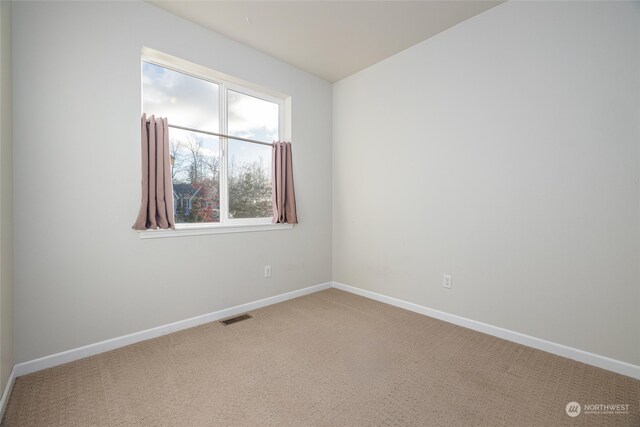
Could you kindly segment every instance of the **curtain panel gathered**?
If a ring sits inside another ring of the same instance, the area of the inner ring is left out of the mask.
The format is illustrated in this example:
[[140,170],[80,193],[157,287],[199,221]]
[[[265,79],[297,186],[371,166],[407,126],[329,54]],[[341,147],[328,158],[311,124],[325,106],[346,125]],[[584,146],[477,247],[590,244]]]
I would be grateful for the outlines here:
[[154,229],[159,228],[164,229],[175,228],[173,201],[173,194],[168,129],[168,122],[166,118],[157,118],[153,115],[148,118],[143,113],[141,121],[142,181],[142,197],[140,210],[136,221],[132,228],[136,230]]
[[291,143],[287,142],[274,142],[272,150],[272,159],[273,181],[272,186],[273,214],[272,223],[282,223],[297,224],[296,202],[294,188]]

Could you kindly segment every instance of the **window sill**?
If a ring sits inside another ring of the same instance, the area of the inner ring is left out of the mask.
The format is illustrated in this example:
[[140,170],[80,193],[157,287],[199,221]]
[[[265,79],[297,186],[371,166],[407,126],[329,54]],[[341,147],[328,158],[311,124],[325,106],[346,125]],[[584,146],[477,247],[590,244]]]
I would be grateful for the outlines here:
[[177,237],[196,236],[218,234],[264,231],[273,231],[278,230],[293,229],[293,224],[221,224],[209,225],[177,225],[175,229],[142,230],[138,232],[140,239],[147,239],[173,237]]

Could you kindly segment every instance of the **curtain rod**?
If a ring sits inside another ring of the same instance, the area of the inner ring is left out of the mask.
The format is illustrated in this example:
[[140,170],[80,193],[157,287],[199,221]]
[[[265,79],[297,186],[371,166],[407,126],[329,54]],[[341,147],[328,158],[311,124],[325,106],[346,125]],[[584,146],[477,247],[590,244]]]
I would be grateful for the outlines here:
[[175,128],[183,130],[215,136],[238,140],[252,143],[269,146],[273,146],[274,144],[261,141],[229,135],[219,133],[200,130],[181,126],[176,125],[168,124],[168,127]]

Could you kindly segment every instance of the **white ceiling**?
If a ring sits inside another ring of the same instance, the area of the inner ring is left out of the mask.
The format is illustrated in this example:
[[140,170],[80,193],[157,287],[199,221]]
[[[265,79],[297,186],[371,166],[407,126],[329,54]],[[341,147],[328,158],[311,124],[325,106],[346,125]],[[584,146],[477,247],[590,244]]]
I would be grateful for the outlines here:
[[153,4],[172,13],[257,49],[330,82],[335,82],[424,40],[473,16],[501,3],[501,1],[208,1],[148,0]]

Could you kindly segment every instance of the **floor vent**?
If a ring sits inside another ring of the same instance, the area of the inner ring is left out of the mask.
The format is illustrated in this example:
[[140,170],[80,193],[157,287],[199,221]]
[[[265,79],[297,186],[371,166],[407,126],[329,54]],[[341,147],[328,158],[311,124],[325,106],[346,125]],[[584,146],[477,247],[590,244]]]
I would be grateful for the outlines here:
[[221,323],[226,326],[235,323],[248,319],[252,318],[252,316],[248,314],[244,314],[237,316],[220,321],[220,323]]

